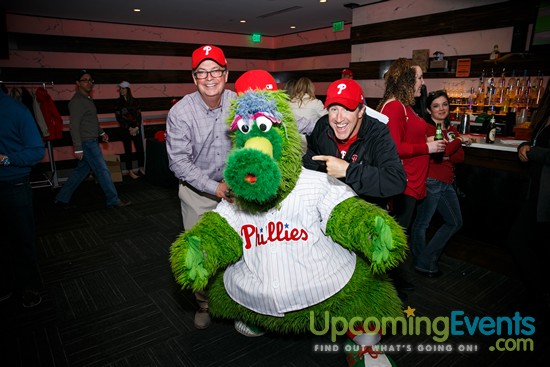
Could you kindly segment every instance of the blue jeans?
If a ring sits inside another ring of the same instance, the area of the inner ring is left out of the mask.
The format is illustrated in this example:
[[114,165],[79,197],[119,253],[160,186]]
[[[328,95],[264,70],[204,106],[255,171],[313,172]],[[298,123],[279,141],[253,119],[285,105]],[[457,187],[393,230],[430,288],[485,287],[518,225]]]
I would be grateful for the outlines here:
[[36,251],[34,210],[33,209],[33,195],[28,176],[11,181],[0,181],[0,221],[2,230],[0,232],[0,296],[12,290],[21,291],[27,288],[38,289],[41,285],[41,280]]
[[56,198],[58,202],[69,203],[73,194],[81,183],[88,177],[90,170],[92,170],[96,178],[106,197],[107,206],[112,206],[118,204],[120,200],[110,174],[97,139],[92,140],[87,140],[82,142],[83,154],[83,158],[78,162],[77,166],[71,173],[68,179],[61,189]]
[[[427,178],[427,197],[418,204],[416,217],[411,230],[411,247],[414,257],[414,264],[416,269],[429,272],[438,272],[438,260],[448,241],[462,226],[463,222],[459,203],[457,195],[452,185],[437,180],[432,178]],[[431,220],[436,210],[440,213],[444,221],[444,223],[436,232],[428,243],[426,243],[426,232],[429,226]]]

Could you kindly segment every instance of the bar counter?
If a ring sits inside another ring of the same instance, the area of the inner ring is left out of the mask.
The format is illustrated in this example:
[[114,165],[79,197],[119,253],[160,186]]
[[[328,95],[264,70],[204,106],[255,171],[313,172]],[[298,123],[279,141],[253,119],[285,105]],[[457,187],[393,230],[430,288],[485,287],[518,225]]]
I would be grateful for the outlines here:
[[498,137],[494,144],[485,144],[485,136],[477,134],[468,134],[475,141],[469,146],[464,145],[465,159],[463,163],[456,165],[456,181],[459,189],[464,195],[460,200],[464,224],[462,230],[470,236],[474,236],[488,243],[504,247],[508,231],[515,219],[527,192],[529,182],[529,178],[527,165],[519,161],[517,154],[517,146],[524,141],[506,137]]

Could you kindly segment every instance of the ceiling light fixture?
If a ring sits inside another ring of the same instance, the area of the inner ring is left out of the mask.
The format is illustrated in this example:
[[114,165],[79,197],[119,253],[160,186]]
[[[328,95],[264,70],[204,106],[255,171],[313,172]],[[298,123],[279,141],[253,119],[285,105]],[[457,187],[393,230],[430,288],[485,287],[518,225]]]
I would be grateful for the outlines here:
[[240,23],[246,23],[246,20],[242,19],[241,21],[240,19]]
[[297,27],[293,25],[289,27],[292,29],[295,29]]
[[326,3],[326,0],[320,0],[320,3]]
[[141,12],[141,9],[137,8],[134,8],[133,11],[136,12]]

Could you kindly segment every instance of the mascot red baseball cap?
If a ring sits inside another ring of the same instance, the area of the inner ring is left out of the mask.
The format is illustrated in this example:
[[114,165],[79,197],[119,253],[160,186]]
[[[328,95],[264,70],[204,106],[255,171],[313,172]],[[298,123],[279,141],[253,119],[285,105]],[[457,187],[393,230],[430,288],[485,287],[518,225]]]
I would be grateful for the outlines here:
[[209,59],[214,61],[221,66],[224,67],[227,65],[227,62],[223,52],[220,48],[210,45],[204,45],[195,50],[192,55],[192,69],[194,70],[205,60]]
[[341,74],[344,75],[348,76],[353,77],[353,73],[350,69],[344,68],[346,69],[343,69]]
[[326,95],[325,108],[327,108],[333,104],[338,104],[343,106],[349,110],[355,110],[359,104],[364,104],[364,98],[362,88],[355,80],[349,79],[339,79],[329,85]]
[[246,92],[248,90],[264,90],[273,91],[278,89],[276,82],[271,74],[264,70],[251,70],[246,72],[238,78],[235,84],[235,90],[238,94]]

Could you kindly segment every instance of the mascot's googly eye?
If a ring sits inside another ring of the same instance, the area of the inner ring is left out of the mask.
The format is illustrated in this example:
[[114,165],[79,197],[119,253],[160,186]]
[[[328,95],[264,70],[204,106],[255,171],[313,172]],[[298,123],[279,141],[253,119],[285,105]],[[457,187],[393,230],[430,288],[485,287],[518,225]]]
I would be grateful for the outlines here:
[[237,115],[233,121],[230,128],[232,130],[234,130],[238,128],[243,134],[248,134],[251,130],[251,125],[254,123],[251,121],[246,121],[239,115]]
[[262,132],[266,132],[270,130],[272,126],[272,122],[268,117],[261,115],[256,118],[256,124],[258,127]]

